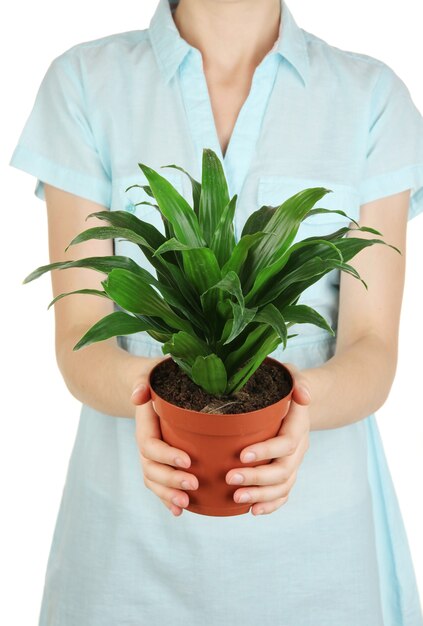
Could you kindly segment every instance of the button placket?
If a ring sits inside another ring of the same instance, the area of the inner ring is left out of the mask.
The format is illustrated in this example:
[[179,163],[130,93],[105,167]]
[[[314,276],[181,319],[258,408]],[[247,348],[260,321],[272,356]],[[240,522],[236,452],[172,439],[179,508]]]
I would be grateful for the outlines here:
[[[277,53],[268,53],[255,70],[252,80],[250,91],[240,110],[224,157],[221,148],[217,132],[206,80],[203,69],[201,52],[195,48],[191,48],[180,69],[181,93],[185,108],[187,118],[187,122],[195,148],[198,162],[201,166],[203,148],[207,147],[215,151],[222,163],[228,186],[230,198],[237,192],[239,201],[240,194],[252,160],[262,124],[264,115],[274,83],[279,65],[279,58]],[[238,241],[240,211],[236,211],[234,221],[235,237]]]

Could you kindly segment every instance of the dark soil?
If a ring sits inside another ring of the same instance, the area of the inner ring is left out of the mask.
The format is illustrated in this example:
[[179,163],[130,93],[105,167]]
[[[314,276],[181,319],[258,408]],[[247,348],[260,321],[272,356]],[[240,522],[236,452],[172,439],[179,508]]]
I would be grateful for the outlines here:
[[284,369],[268,362],[263,362],[253,374],[242,389],[234,394],[220,397],[209,394],[193,382],[186,373],[182,371],[176,363],[170,358],[159,364],[151,377],[151,385],[158,395],[171,403],[184,408],[203,412],[225,414],[243,413],[260,409],[275,403],[288,394],[291,388],[291,382]]

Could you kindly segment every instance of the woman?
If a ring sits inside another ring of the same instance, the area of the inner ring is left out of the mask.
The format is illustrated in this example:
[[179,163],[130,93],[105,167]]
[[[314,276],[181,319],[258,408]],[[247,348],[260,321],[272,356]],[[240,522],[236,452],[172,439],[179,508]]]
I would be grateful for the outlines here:
[[[239,463],[225,479],[241,474],[243,480],[233,497],[249,494],[252,514],[221,518],[182,512],[199,481],[190,471],[188,453],[164,444],[148,393],[142,387],[152,366],[162,358],[161,345],[145,333],[98,343],[76,353],[71,350],[86,329],[113,309],[109,300],[76,295],[55,305],[57,362],[70,391],[83,405],[50,553],[39,626],[167,625],[248,626],[259,623],[270,626],[421,626],[423,622],[407,540],[373,412],[385,402],[395,373],[404,270],[407,220],[423,211],[423,120],[402,80],[384,62],[362,54],[340,50],[298,27],[285,1],[180,0],[179,4],[160,0],[148,29],[130,31],[79,44],[54,59],[43,80],[32,111],[10,162],[37,177],[36,195],[47,202],[51,261],[117,253],[131,256],[151,271],[146,259],[125,241],[90,241],[62,252],[72,238],[86,228],[85,216],[101,207],[131,211],[161,229],[160,216],[149,204],[133,205],[149,197],[136,188],[125,194],[127,186],[145,183],[138,161],[155,168],[175,162],[199,180],[203,147],[210,147],[222,158],[231,194],[237,193],[236,237],[251,212],[263,204],[277,205],[301,188],[322,185],[334,191],[325,197],[324,207],[342,209],[362,223],[380,229],[385,240],[405,251],[401,257],[385,246],[368,247],[352,263],[370,286],[368,292],[351,276],[334,271],[305,292],[302,301],[312,303],[337,329],[337,339],[306,325],[284,353],[279,347],[270,355],[290,364],[295,376],[295,397],[278,437],[243,449]],[[85,287],[98,287],[102,274],[74,269],[52,273],[53,295]],[[324,213],[300,227],[299,238],[336,229],[344,220]],[[189,180],[179,171],[168,167],[162,173],[189,199]],[[242,468],[246,451],[274,461],[259,468]]]

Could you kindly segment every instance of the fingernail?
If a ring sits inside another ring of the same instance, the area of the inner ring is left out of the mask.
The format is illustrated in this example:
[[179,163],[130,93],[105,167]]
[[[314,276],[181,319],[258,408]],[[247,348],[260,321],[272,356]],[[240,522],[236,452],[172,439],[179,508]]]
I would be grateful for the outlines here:
[[174,461],[177,466],[186,468],[187,466],[188,468],[188,464],[180,458],[178,457],[176,457]]
[[173,504],[182,508],[185,506],[181,499],[180,499],[177,497],[173,497],[171,500]]
[[141,384],[136,387],[135,388],[132,393],[132,396],[136,394],[138,392],[145,391],[146,387],[146,385],[145,384]]
[[240,474],[235,474],[231,477],[230,482],[230,484],[240,484],[244,481],[244,477]]
[[310,401],[311,398],[309,390],[306,387],[302,386],[300,387],[299,388],[300,392],[307,396],[307,397]]
[[256,458],[256,454],[252,452],[249,452],[245,454],[243,458],[243,462],[250,462],[255,460]]
[[238,499],[238,503],[245,503],[250,501],[251,499],[251,498],[250,494],[246,493],[243,493]]

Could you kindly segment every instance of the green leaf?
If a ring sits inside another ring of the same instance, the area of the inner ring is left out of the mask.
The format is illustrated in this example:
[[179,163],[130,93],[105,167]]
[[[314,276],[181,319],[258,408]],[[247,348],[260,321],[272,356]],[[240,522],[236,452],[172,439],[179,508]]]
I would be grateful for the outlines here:
[[283,343],[283,348],[286,349],[287,339],[287,332],[286,321],[283,314],[272,304],[270,303],[258,310],[255,316],[253,322],[262,322],[272,327],[275,332],[276,332]]
[[366,289],[368,289],[367,283],[363,280],[357,270],[352,266],[348,264],[344,263],[342,263],[334,262],[334,269],[338,269],[344,271],[349,274],[361,281]]
[[104,273],[108,273],[114,268],[123,268],[135,272],[139,271],[141,269],[136,262],[129,257],[116,255],[108,256],[88,257],[83,259],[79,259],[71,261],[61,261],[41,266],[32,272],[24,279],[23,283],[27,283],[37,278],[48,271],[59,269],[63,269],[79,267],[92,269]]
[[125,189],[125,193],[126,192],[133,188],[140,188],[144,190],[149,196],[154,198],[154,194],[153,194],[149,185],[147,185],[133,184]]
[[307,219],[309,217],[317,214],[328,213],[332,213],[339,214],[347,218],[352,222],[358,227],[360,226],[358,222],[346,214],[344,211],[340,210],[335,210],[320,208],[316,208],[311,210],[307,213],[303,219]]
[[145,175],[150,185],[152,191],[162,214],[168,219],[172,226],[177,239],[183,243],[196,247],[207,245],[201,233],[201,231],[196,214],[184,198],[173,186],[167,179],[151,168],[139,162],[139,166]]
[[[178,267],[166,261],[160,255],[157,257],[152,257],[152,264],[158,263],[161,270],[157,269],[157,274],[162,284],[168,283],[171,287],[173,294],[179,291],[185,303],[196,317],[203,328],[207,326],[198,299],[198,295],[193,286],[189,281],[185,273]],[[180,310],[187,310],[180,305],[179,305]],[[173,301],[168,300],[171,305]],[[163,290],[161,289],[162,293],[164,294]]]
[[233,271],[229,271],[223,278],[214,284],[206,290],[201,294],[201,298],[202,302],[206,294],[211,290],[216,289],[220,289],[233,295],[237,298],[239,305],[242,311],[244,308],[244,297],[242,291],[241,286],[238,275]]
[[297,305],[293,306],[287,306],[281,311],[286,321],[292,324],[298,324],[306,323],[315,325],[328,331],[334,336],[336,334],[324,317],[319,314],[316,310],[309,306],[305,305]]
[[[293,285],[302,287],[300,293],[307,287],[314,283],[327,272],[333,270],[336,264],[336,260],[329,258],[324,259],[316,256],[288,272],[284,272],[282,276],[269,287],[265,293],[261,295],[260,302],[263,305],[272,302],[279,310],[283,310],[279,303],[279,298],[287,291],[289,287]],[[291,304],[291,301],[287,302],[281,301],[285,304]],[[246,296],[246,303],[249,297]]]
[[[205,311],[207,306],[206,299],[214,289],[219,289],[234,296],[237,300],[238,304],[228,301],[232,309],[232,313],[233,321],[228,319],[225,324],[220,338],[219,344],[224,345],[233,341],[252,320],[258,308],[246,309],[244,303],[244,298],[238,276],[235,272],[229,271],[225,276],[201,295],[201,301]],[[226,316],[226,310],[222,298],[217,304],[217,309],[220,315]]]
[[285,254],[281,256],[273,263],[268,266],[261,269],[258,273],[252,286],[245,299],[246,303],[261,303],[261,293],[267,291],[277,280],[278,273],[282,277],[282,270],[288,262],[291,255],[297,250],[309,246],[313,246],[313,250],[314,254],[310,254],[311,257],[318,255],[322,245],[330,247],[339,258],[342,263],[343,259],[342,253],[334,243],[326,239],[320,239],[315,238],[311,239],[304,239],[291,246],[286,250]]
[[[184,311],[192,322],[195,316],[198,320],[197,325],[204,327],[204,321],[196,293],[179,267],[177,258],[172,250],[166,253],[162,250],[162,255],[155,256],[154,253],[167,239],[152,225],[124,211],[101,211],[90,214],[90,215],[107,221],[118,227],[129,227],[136,233],[144,237],[149,246],[139,245],[147,259],[156,270],[158,281],[153,282],[160,290],[162,294],[172,305],[177,304],[179,309]],[[183,298],[175,297],[179,292]],[[169,288],[166,292],[165,287]]]
[[135,333],[146,330],[148,326],[137,318],[120,311],[115,311],[96,322],[82,337],[73,348],[74,351],[93,343],[108,339],[115,336],[126,335]]
[[180,368],[183,371],[192,379],[191,373],[192,367],[181,358],[172,355],[173,360]]
[[152,202],[146,201],[145,200],[133,204],[133,206],[148,205],[153,207],[160,212],[158,205]]
[[[218,227],[222,215],[229,202],[229,197],[228,188],[222,164],[214,151],[204,148],[202,155],[202,171],[201,190],[199,208],[199,223],[202,233],[207,245],[214,250],[212,243],[213,236]],[[235,208],[231,204],[229,214]]]
[[276,207],[269,206],[264,204],[262,207],[250,214],[248,218],[245,223],[241,233],[241,239],[246,236],[255,234],[261,231],[263,232],[268,223],[273,216],[276,210]]
[[[185,315],[198,329],[203,329],[205,322],[201,310],[192,307],[182,295],[180,289],[183,284],[183,280],[174,280],[178,285],[178,289],[166,285],[164,281],[159,281],[146,270],[138,265],[131,257],[115,255],[111,256],[90,257],[73,261],[68,261],[58,262],[39,267],[27,277],[24,282],[28,282],[38,277],[42,274],[53,269],[63,269],[75,267],[82,267],[96,270],[105,273],[109,273],[112,269],[119,268],[126,269],[141,276],[144,280],[153,285],[159,290],[168,304],[174,307]],[[53,300],[49,307],[55,302]]]
[[[272,299],[273,304],[282,311],[287,305],[292,305],[295,299],[327,273],[335,269],[340,268],[341,264],[337,259],[333,259],[316,257],[307,261],[300,267],[291,271],[281,282],[277,287],[273,288],[268,297]],[[348,266],[344,264],[346,271]]]
[[200,297],[203,312],[208,321],[208,325],[213,334],[216,325],[215,312],[219,300],[223,299],[223,295],[217,291],[211,291],[206,295],[203,294],[217,282],[221,279],[221,272],[216,258],[212,250],[208,248],[196,248],[182,251],[184,268],[184,272]]
[[[292,304],[293,299],[297,297],[306,289],[318,280],[329,271],[336,269],[344,270],[358,278],[367,287],[363,280],[358,276],[355,269],[345,263],[343,264],[337,259],[329,258],[331,252],[322,248],[319,252],[319,257],[308,258],[309,251],[297,250],[297,254],[292,254],[284,269],[284,278],[273,287],[266,292],[266,298],[270,298],[280,310],[288,304]],[[347,237],[336,241],[336,245],[341,252],[345,262],[350,260],[361,250],[373,244],[381,243],[388,245],[383,240]],[[313,277],[313,268],[314,263],[320,264],[314,268],[318,270]],[[248,302],[248,295],[244,301]],[[301,276],[302,271],[306,273]]]
[[[281,311],[285,305],[291,304],[302,292],[320,279],[324,274],[334,269],[339,269],[354,274],[355,269],[346,264],[342,265],[338,258],[334,258],[334,251],[319,243],[319,250],[312,246],[306,247],[299,244],[314,240],[318,244],[318,236],[296,243],[296,249],[290,256],[280,276],[276,275],[272,284],[268,285],[264,295],[260,299],[261,303],[273,302]],[[383,240],[348,237],[344,238],[337,238],[339,233],[344,234],[347,230],[342,229],[321,239],[331,239],[341,253],[345,262],[351,259],[361,250],[374,244],[381,243],[388,245]],[[248,293],[245,297],[245,303],[250,305],[254,303],[254,299]],[[356,277],[366,285],[357,274]],[[394,246],[389,246],[400,252]]]
[[[230,318],[225,326],[223,334],[219,343],[222,345],[230,344],[234,339],[240,335],[240,334],[249,323],[254,320],[255,315],[258,309],[256,307],[252,309],[248,308],[242,308],[236,303],[229,300],[229,303],[232,309],[233,322]],[[230,330],[229,336],[226,338],[226,333]]]
[[256,232],[258,233],[244,235],[235,246],[230,257],[223,266],[220,273],[223,275],[230,271],[236,272],[240,277],[242,283],[243,266],[251,247],[264,237],[267,237],[267,233],[261,232]]
[[[303,242],[310,241],[316,241],[320,239],[327,239],[333,242],[341,253],[344,261],[346,262],[350,260],[359,252],[366,247],[379,243],[385,244],[394,249],[401,254],[399,249],[389,244],[380,239],[371,239],[352,237],[343,237],[349,231],[363,230],[368,227],[352,228],[344,227],[324,237],[319,236],[306,238]],[[291,255],[285,268],[286,273],[317,255],[323,258],[331,254],[330,250],[324,249],[322,245],[319,250],[313,250],[312,248],[300,250],[295,250],[293,254]]]
[[224,208],[219,221],[213,234],[211,240],[210,247],[214,252],[221,268],[230,258],[235,246],[235,238],[234,234],[233,221],[236,207],[237,195],[234,195],[233,197]]
[[137,234],[131,230],[126,228],[110,227],[93,227],[78,234],[68,245],[65,249],[65,253],[70,246],[92,239],[97,239],[102,240],[115,238],[119,237],[130,242],[143,245],[148,248],[153,252],[154,250],[148,243],[146,239],[140,235]]
[[192,380],[204,390],[209,393],[215,395],[221,395],[225,393],[227,378],[226,370],[223,361],[215,354],[211,354],[204,357],[205,356],[198,355],[195,360],[191,372]]
[[[265,324],[259,324],[254,328],[250,329],[246,329],[246,335],[240,337],[242,343],[235,349],[231,349],[230,353],[224,358],[225,365],[228,375],[232,375],[236,369],[242,367],[243,363],[253,354],[259,351],[261,346],[269,336],[275,336],[275,331],[269,326]],[[278,336],[278,341],[280,344],[280,340]]]
[[166,333],[167,332],[162,332],[150,329],[146,329],[146,331],[152,338],[161,343],[164,343],[170,339],[173,331]]
[[370,232],[370,233],[382,236],[382,233],[374,228],[362,226],[358,228],[351,228],[352,231],[358,230],[366,232]]
[[66,296],[76,294],[84,294],[101,296],[110,299],[108,295],[103,291],[94,289],[79,289],[81,290],[77,290],[60,294],[53,299],[49,304],[47,308],[48,309],[57,302],[57,301]]
[[262,230],[267,233],[267,237],[262,238],[255,246],[250,249],[244,268],[245,282],[245,292],[250,289],[259,270],[269,265],[282,256],[294,240],[301,222],[312,206],[326,194],[332,191],[321,187],[303,190],[293,195],[278,206],[269,221],[264,225]]
[[94,212],[88,215],[86,219],[93,217],[107,222],[113,226],[119,228],[123,228],[131,230],[136,234],[147,241],[148,246],[144,246],[143,241],[134,241],[138,243],[145,254],[152,249],[154,250],[165,241],[164,235],[153,225],[140,219],[135,215],[122,210],[107,210]]
[[401,250],[394,246],[380,239],[368,239],[353,237],[345,238],[337,244],[343,255],[345,262],[351,259],[363,249],[374,244],[381,244],[386,245],[392,248],[400,254],[402,254]]
[[172,164],[160,167],[169,167],[174,168],[181,171],[186,174],[189,178],[191,183],[192,191],[193,207],[194,211],[198,219],[199,213],[199,208],[201,189],[201,183],[195,179],[183,168],[177,165]]
[[247,382],[269,354],[275,350],[280,343],[280,338],[273,330],[263,341],[258,347],[257,351],[251,352],[252,356],[248,360],[243,363],[242,367],[231,376],[228,381],[226,391],[227,395],[235,393],[244,387]]
[[172,335],[171,339],[166,342],[162,347],[162,352],[165,354],[170,353],[174,357],[183,358],[185,363],[186,363],[192,368],[197,355],[206,356],[212,353],[208,345],[197,337],[190,334],[184,331],[180,331]]
[[153,256],[156,256],[165,252],[172,250],[179,250],[177,251],[196,249],[204,249],[204,248],[196,246],[193,248],[192,246],[179,242],[174,236],[164,242],[162,245],[157,248]]
[[102,282],[105,291],[119,306],[128,311],[133,313],[157,316],[171,327],[189,332],[193,332],[191,324],[186,320],[176,315],[163,298],[140,276],[126,270],[120,269],[113,269],[106,280]]

